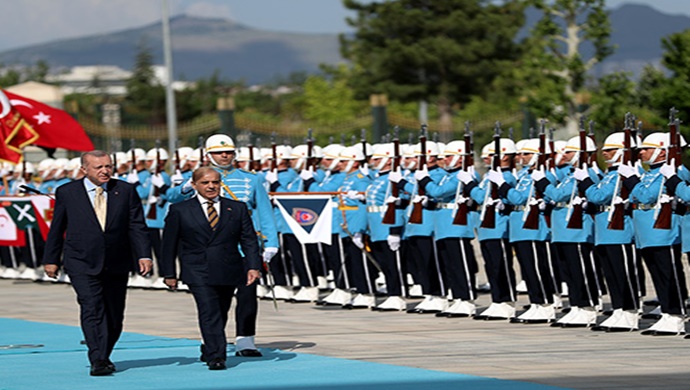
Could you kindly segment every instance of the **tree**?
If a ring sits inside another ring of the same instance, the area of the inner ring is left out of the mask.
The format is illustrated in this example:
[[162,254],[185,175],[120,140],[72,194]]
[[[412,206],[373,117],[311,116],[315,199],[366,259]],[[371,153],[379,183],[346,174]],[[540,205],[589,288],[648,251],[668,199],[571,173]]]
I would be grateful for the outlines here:
[[366,107],[364,103],[356,101],[354,97],[354,92],[348,85],[346,76],[348,73],[343,65],[338,70],[338,74],[330,80],[322,76],[315,75],[308,77],[303,87],[304,91],[304,110],[303,114],[305,119],[313,121],[322,126],[329,127],[347,121],[351,121]]
[[[576,133],[581,115],[582,98],[585,88],[587,72],[595,65],[611,54],[614,48],[609,43],[611,26],[605,7],[605,0],[528,0],[532,5],[543,12],[543,16],[534,26],[526,43],[528,50],[523,58],[526,73],[522,75],[528,88],[525,93],[530,109],[539,116],[564,120],[568,133]],[[591,47],[592,55],[586,56],[585,44]]]
[[346,22],[357,30],[352,37],[340,36],[342,55],[353,63],[353,76],[348,80],[355,90],[357,99],[366,99],[371,93],[385,93],[393,100],[404,102],[426,101],[438,105],[442,132],[451,132],[453,108],[470,101],[472,96],[485,93],[492,80],[501,72],[502,68],[517,58],[519,45],[515,41],[515,35],[524,23],[523,2],[514,0],[500,2],[485,0],[401,0],[362,3],[355,0],[344,0],[345,8],[358,12],[356,18],[348,18]]
[[681,32],[672,34],[662,39],[662,47],[664,51],[662,58],[662,65],[672,73],[668,77],[664,77],[662,72],[652,73],[646,80],[650,85],[651,92],[649,96],[651,105],[664,118],[668,118],[668,111],[672,106],[679,110],[679,118],[686,122],[690,121],[690,61],[690,29]]
[[165,91],[163,86],[157,80],[153,66],[153,56],[152,51],[148,46],[145,40],[139,44],[135,60],[134,70],[132,76],[126,83],[127,91],[125,110],[131,115],[151,124],[161,124],[166,123],[165,104]]

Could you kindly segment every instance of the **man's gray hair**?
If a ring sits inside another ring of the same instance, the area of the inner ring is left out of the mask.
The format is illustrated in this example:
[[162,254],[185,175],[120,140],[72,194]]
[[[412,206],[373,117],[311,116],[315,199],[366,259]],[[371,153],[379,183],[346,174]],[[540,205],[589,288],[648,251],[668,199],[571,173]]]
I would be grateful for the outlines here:
[[107,156],[109,156],[105,151],[99,150],[92,150],[94,151],[89,151],[82,154],[80,160],[81,165],[84,166],[86,165],[86,156],[90,156],[92,157],[99,158]]

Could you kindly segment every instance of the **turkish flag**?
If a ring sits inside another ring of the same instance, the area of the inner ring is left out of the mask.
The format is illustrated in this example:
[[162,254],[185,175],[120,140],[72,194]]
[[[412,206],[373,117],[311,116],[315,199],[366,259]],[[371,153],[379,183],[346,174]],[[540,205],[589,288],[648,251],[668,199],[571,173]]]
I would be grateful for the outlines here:
[[[34,130],[38,137],[28,142],[46,148],[61,148],[76,151],[90,151],[94,149],[94,145],[82,127],[73,117],[63,110],[52,107],[40,102],[5,91],[0,91],[7,97],[12,109],[20,114],[26,123]],[[16,141],[27,142],[29,133],[23,132]],[[0,101],[5,100],[0,97]]]

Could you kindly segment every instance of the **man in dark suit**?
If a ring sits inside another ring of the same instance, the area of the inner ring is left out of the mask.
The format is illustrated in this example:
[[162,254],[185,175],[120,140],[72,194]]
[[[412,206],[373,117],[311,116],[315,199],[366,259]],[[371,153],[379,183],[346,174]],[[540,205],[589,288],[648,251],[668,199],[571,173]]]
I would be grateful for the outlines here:
[[61,265],[69,276],[80,306],[81,327],[86,341],[91,368],[90,374],[94,376],[108,375],[116,370],[109,357],[122,331],[128,278],[130,272],[137,270],[144,275],[150,273],[152,266],[150,246],[143,215],[142,207],[134,186],[123,181],[112,179],[113,168],[110,156],[105,152],[97,150],[82,154],[81,169],[85,177],[59,187],[56,192],[56,200],[53,219],[47,239],[43,258],[44,270],[49,277],[56,278]]
[[181,268],[180,278],[189,288],[196,302],[200,330],[203,338],[202,361],[206,361],[210,370],[220,370],[225,369],[227,343],[225,329],[234,292],[237,287],[243,285],[249,286],[259,279],[261,262],[254,228],[245,203],[220,197],[221,180],[219,172],[209,167],[203,167],[196,170],[192,177],[192,184],[198,195],[183,202],[171,205],[166,220],[163,235],[161,272],[167,285],[174,290],[177,286],[177,275],[175,261],[178,254]]

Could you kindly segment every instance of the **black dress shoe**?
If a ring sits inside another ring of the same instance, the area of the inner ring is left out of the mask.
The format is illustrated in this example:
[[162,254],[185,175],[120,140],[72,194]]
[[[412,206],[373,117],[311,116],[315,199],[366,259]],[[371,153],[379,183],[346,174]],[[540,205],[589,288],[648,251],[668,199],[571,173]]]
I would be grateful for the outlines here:
[[[445,317],[450,318],[466,318],[472,316],[466,313],[445,313]],[[441,314],[443,313],[438,313]],[[438,317],[438,314],[437,315]]]
[[116,370],[116,368],[113,362],[109,359],[106,362],[106,367],[112,371],[113,372],[117,371]]
[[406,313],[411,314],[418,314],[422,311],[419,309],[414,308],[406,310]]
[[263,356],[260,351],[259,351],[255,349],[246,349],[238,351],[235,352],[235,356],[242,357],[261,357]]
[[216,358],[207,363],[208,365],[209,370],[225,370],[226,368],[225,360],[220,358]]
[[107,361],[99,361],[92,365],[91,364],[90,375],[93,376],[106,376],[112,374],[114,371],[114,365],[111,369],[108,365]]
[[632,332],[637,331],[637,329],[629,328],[615,327],[611,327],[606,329],[606,332],[612,333],[623,332]]
[[662,315],[660,314],[645,313],[641,315],[640,318],[645,319],[652,319],[657,320],[661,319]]
[[690,339],[690,334],[686,335],[685,334],[684,339]]

